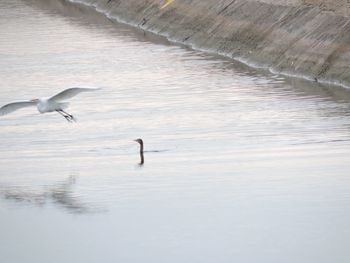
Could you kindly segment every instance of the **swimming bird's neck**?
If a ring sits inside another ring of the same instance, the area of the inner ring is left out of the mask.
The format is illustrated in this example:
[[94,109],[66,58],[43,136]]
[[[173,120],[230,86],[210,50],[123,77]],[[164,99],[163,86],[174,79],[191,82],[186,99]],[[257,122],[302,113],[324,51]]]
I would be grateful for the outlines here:
[[144,157],[143,152],[140,152],[140,163],[138,164],[143,165],[144,163]]
[[143,143],[140,143],[140,154],[143,154],[144,148]]

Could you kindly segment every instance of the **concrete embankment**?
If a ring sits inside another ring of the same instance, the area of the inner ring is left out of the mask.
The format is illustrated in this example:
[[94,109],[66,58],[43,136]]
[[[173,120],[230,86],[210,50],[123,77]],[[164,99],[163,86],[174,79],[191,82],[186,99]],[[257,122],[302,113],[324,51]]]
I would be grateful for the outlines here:
[[78,2],[94,6],[99,12],[103,12],[110,18],[139,27],[143,29],[166,37],[170,40],[188,45],[198,49],[214,52],[243,62],[252,66],[268,68],[273,72],[305,78],[316,81],[350,87],[350,3],[346,0],[201,0],[78,0]]

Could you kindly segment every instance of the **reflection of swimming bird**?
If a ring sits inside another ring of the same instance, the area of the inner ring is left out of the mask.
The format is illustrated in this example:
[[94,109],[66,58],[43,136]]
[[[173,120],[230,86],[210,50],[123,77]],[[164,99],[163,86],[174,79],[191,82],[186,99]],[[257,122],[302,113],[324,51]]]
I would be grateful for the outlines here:
[[73,116],[64,111],[69,105],[69,103],[64,101],[71,98],[82,92],[86,92],[98,90],[98,88],[88,88],[72,87],[74,88],[69,88],[49,98],[42,98],[25,101],[12,102],[0,108],[0,116],[5,115],[19,109],[26,107],[32,106],[36,106],[40,113],[52,112],[56,111],[60,114],[69,122],[75,121]]
[[139,138],[140,139],[133,140],[139,143],[140,145],[140,156],[141,160],[139,164],[139,165],[143,165],[144,163],[144,157],[143,153],[144,151],[144,147],[143,140]]

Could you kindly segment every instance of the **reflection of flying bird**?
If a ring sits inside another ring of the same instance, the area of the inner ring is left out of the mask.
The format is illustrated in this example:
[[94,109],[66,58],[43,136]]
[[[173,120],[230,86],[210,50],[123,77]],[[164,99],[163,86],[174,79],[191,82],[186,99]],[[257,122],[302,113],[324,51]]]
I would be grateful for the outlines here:
[[7,200],[11,200],[19,202],[24,202],[32,204],[41,207],[48,203],[52,202],[57,205],[63,208],[72,213],[83,213],[96,212],[100,209],[94,209],[91,204],[84,203],[80,201],[74,191],[73,187],[76,183],[75,176],[70,176],[67,180],[59,184],[54,187],[40,191],[38,189],[32,190],[19,187],[5,187],[0,184],[0,196]]
[[19,109],[31,106],[36,106],[40,113],[52,112],[56,111],[60,114],[69,122],[75,121],[73,115],[67,113],[65,110],[69,105],[69,103],[64,101],[71,98],[82,92],[86,92],[98,90],[100,88],[88,88],[72,87],[74,88],[69,88],[49,98],[42,98],[25,101],[12,102],[0,108],[0,116],[10,113]]
[[166,7],[172,3],[173,2],[175,1],[173,0],[166,0],[164,5],[163,5],[159,8],[162,9]]

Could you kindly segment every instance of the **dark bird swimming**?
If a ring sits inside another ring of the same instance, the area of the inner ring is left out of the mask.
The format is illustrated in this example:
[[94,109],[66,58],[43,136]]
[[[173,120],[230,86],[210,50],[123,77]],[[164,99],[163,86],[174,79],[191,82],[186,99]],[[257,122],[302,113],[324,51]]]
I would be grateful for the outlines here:
[[144,163],[144,154],[143,156],[144,151],[144,147],[143,140],[139,138],[135,140],[134,141],[139,143],[140,147],[140,161],[139,165],[143,165]]

